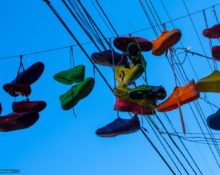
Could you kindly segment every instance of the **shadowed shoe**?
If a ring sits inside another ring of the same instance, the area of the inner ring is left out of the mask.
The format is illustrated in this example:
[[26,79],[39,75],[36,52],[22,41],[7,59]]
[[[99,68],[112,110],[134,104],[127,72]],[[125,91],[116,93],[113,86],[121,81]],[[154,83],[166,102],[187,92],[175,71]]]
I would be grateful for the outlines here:
[[88,78],[86,79],[78,84],[79,85],[74,85],[71,89],[64,94],[60,96],[60,100],[63,110],[68,110],[72,108],[82,99],[89,95],[92,90],[94,86],[94,79],[92,78]]
[[[123,54],[120,54],[114,51],[113,50],[113,54],[111,50],[106,50],[108,51],[105,51],[97,53],[93,53],[91,57],[92,59],[95,63],[100,65],[113,67],[114,65],[117,66],[122,66],[127,67],[128,65],[127,55]],[[114,57],[114,59],[113,61],[112,53]],[[114,61],[114,63],[112,62]]]
[[0,131],[5,132],[16,130],[24,129],[29,127],[36,123],[39,118],[39,114],[36,112],[23,112],[21,113],[12,113],[8,115],[0,117]]
[[211,53],[212,51],[212,56],[215,60],[220,61],[220,46],[216,46],[212,47]]
[[166,93],[165,89],[161,86],[149,86],[144,85],[140,86],[136,88],[129,91],[129,97],[133,99],[142,99],[149,98],[147,99],[152,98],[158,100],[164,100],[162,99],[166,98]]
[[29,101],[13,102],[12,108],[13,106],[13,112],[19,113],[20,112],[39,112],[43,110],[46,106],[46,102],[42,101],[31,101],[27,100]]
[[127,48],[128,44],[133,43],[138,43],[140,47],[141,51],[148,51],[152,49],[152,43],[149,41],[143,38],[137,37],[122,37],[124,36],[115,38],[113,42],[115,47],[120,50],[124,52],[128,51],[127,50]]
[[211,115],[207,118],[207,125],[212,129],[216,130],[220,130],[220,108],[217,112]]
[[203,36],[204,36],[208,38],[220,38],[220,24],[216,24],[218,25],[215,25],[212,27],[204,30],[203,32]]
[[96,133],[98,136],[103,137],[112,137],[123,134],[128,134],[133,133],[139,130],[140,129],[140,125],[138,117],[136,115],[131,119],[123,119],[119,118],[110,123],[104,127],[97,130]]
[[79,82],[84,80],[85,70],[85,66],[83,65],[79,65],[75,67],[55,74],[53,78],[57,81],[64,84],[70,85],[74,83]]
[[31,88],[29,84],[21,84],[15,83],[11,83],[9,84],[5,84],[3,87],[5,91],[11,95],[11,96],[16,97],[19,95],[25,96],[29,96],[31,93]]
[[220,93],[220,72],[216,70],[216,71],[213,72],[209,75],[208,76],[201,79],[196,83],[196,86],[199,92],[215,92]]
[[138,105],[134,103],[126,102],[118,98],[116,98],[116,101],[114,106],[114,110],[116,110],[122,112],[131,112],[138,115],[151,115],[155,113],[155,110],[153,109],[145,109]]
[[144,108],[144,109],[148,109],[152,111],[155,109],[156,105],[156,100],[154,99],[145,99],[137,100],[130,98],[128,94],[131,89],[124,87],[117,86],[114,90],[114,94],[117,95],[115,96],[126,102],[134,103]]
[[117,66],[115,69],[115,75],[118,85],[123,87],[124,86],[128,85],[132,83],[141,76],[144,70],[142,66],[143,65],[138,64],[134,66],[131,66],[130,70],[129,68],[128,68]]
[[200,97],[199,93],[196,88],[194,81],[189,81],[187,85],[182,87],[175,87],[173,92],[172,93],[168,98],[168,99],[163,102],[157,106],[157,110],[160,112],[165,112],[173,110],[177,108],[178,108],[178,98],[181,106],[182,105],[190,102],[199,98]]
[[152,40],[153,47],[152,50],[152,54],[156,56],[160,56],[168,50],[168,49],[174,45],[180,40],[181,36],[181,31],[177,29],[173,29],[175,30],[167,31],[163,31],[159,37],[155,40]]

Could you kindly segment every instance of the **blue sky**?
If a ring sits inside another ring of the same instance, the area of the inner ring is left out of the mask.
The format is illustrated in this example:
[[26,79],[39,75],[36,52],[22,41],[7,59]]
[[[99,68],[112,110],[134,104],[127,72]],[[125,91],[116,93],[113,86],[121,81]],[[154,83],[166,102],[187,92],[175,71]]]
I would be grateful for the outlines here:
[[[114,138],[100,138],[94,134],[97,129],[116,119],[116,113],[113,109],[115,98],[97,72],[95,76],[95,86],[91,94],[75,106],[75,111],[78,118],[74,118],[72,111],[62,111],[58,97],[72,87],[60,84],[53,79],[53,75],[58,72],[70,68],[69,48],[52,52],[28,56],[23,58],[25,69],[37,61],[42,61],[45,65],[45,70],[42,76],[32,87],[31,100],[43,100],[47,102],[47,108],[41,112],[39,121],[29,129],[5,133],[1,133],[0,169],[20,169],[21,174],[28,175],[68,174],[73,175],[108,175],[113,174],[120,175],[151,174],[167,175],[171,173],[149,143],[140,132],[128,135],[119,136]],[[42,0],[19,0],[0,1],[0,57],[17,55],[76,44],[47,6]],[[110,1],[104,0],[100,2],[118,33],[122,35],[150,27],[147,19],[137,0],[120,1],[116,0]],[[168,95],[172,92],[175,85],[173,74],[165,56],[155,57],[148,52],[143,54],[148,64],[147,69],[148,82],[152,85],[164,85]],[[220,172],[207,145],[198,144],[185,141],[184,142],[205,175],[214,174],[219,174]],[[174,22],[175,26],[182,31],[182,41],[185,47],[191,46],[192,50],[201,53],[203,53],[188,17]],[[1,76],[0,87],[14,79],[19,66],[19,58],[1,59],[1,67],[0,72]],[[81,44],[89,40],[59,0],[54,0],[52,2],[71,29]],[[209,75],[211,71],[205,59],[197,56],[189,56],[191,61],[197,73],[199,78]],[[186,15],[182,0],[171,1],[171,0],[164,1],[172,19]],[[75,65],[84,64],[86,68],[86,77],[93,77],[93,67],[78,47],[73,48]],[[201,132],[187,104],[182,108],[187,132]],[[213,5],[220,2],[219,0],[206,1],[196,0],[185,0],[191,13]],[[208,40],[201,35],[205,25],[202,13],[197,13],[193,18],[207,54],[210,55]],[[1,88],[0,101],[3,107],[2,117],[12,112],[12,104],[15,100]],[[107,37],[113,37],[104,24],[89,0],[82,1]],[[149,131],[147,134],[175,170],[175,168],[147,123],[143,123]],[[177,131],[182,132],[178,110],[167,112]],[[112,86],[114,88],[114,81],[112,69],[105,67],[98,66]],[[159,15],[163,22],[168,20],[160,0],[153,1]],[[152,29],[132,34],[151,40],[156,39]],[[189,79],[197,81],[188,60],[182,65]],[[209,100],[220,106],[219,93],[208,93]],[[201,100],[199,100],[206,117],[213,113],[209,106]],[[212,11],[208,9],[207,14],[209,26],[216,24]],[[91,44],[82,45],[90,55],[98,50]],[[163,114],[157,113],[169,130],[171,129]],[[128,15],[133,27],[129,23],[120,6],[119,1]],[[177,154],[192,175],[192,172],[179,153]],[[120,113],[121,117],[129,118],[127,114]],[[16,101],[24,100],[24,97],[17,97]],[[167,30],[173,29],[171,25],[167,24]],[[218,17],[220,6],[216,6]],[[219,45],[218,41],[213,41],[213,45]],[[165,137],[177,153],[167,136]],[[137,84],[142,84],[142,80],[138,80]],[[177,143],[182,147],[178,140],[174,138]]]

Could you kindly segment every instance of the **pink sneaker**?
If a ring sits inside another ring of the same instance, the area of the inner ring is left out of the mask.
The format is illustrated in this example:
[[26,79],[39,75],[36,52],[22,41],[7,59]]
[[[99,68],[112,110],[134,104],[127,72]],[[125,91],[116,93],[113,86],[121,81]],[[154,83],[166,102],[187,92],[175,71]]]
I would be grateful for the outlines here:
[[145,109],[138,105],[133,103],[126,102],[118,98],[116,98],[116,101],[114,106],[114,110],[117,110],[123,112],[131,112],[138,115],[150,115],[154,113],[155,113],[155,111],[151,109]]

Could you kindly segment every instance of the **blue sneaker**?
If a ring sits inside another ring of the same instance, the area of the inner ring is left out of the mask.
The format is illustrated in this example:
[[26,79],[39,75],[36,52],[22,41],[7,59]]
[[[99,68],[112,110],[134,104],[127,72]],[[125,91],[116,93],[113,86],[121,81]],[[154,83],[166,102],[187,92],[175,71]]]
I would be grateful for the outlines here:
[[132,119],[123,119],[119,118],[110,123],[102,128],[98,129],[96,132],[97,135],[101,137],[113,137],[122,134],[127,134],[135,132],[139,130],[140,128],[140,123],[138,118],[136,114]]
[[214,114],[210,115],[207,119],[207,123],[210,128],[216,130],[220,130],[220,109]]

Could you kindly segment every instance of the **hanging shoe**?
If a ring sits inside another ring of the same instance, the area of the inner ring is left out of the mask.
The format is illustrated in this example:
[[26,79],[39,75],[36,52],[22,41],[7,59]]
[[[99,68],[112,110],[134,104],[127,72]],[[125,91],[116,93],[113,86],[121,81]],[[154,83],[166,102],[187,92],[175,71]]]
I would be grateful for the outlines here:
[[31,101],[27,100],[29,101],[13,102],[12,109],[13,107],[13,112],[19,113],[22,112],[39,112],[43,110],[43,108],[44,110],[46,106],[46,102],[42,101]]
[[152,43],[149,41],[143,38],[137,37],[119,37],[115,38],[113,42],[115,47],[120,50],[124,52],[128,51],[127,50],[127,48],[128,44],[133,43],[138,43],[141,49],[141,51],[148,51],[152,49]]
[[116,101],[114,106],[114,110],[116,110],[122,112],[131,112],[138,115],[151,115],[155,113],[155,110],[153,109],[145,109],[138,105],[134,103],[126,102],[120,99],[121,98],[116,98]]
[[72,108],[82,99],[89,95],[92,90],[94,86],[94,79],[92,78],[88,78],[86,79],[78,84],[79,85],[74,85],[71,89],[64,94],[60,96],[60,100],[63,110],[68,110]]
[[129,45],[128,43],[127,49],[127,53],[129,57],[129,58],[134,65],[141,64],[143,67],[145,71],[146,69],[146,62],[142,54],[141,55],[141,50],[137,44],[135,43],[130,43]]
[[217,112],[211,115],[207,118],[207,125],[212,129],[216,130],[220,130],[220,108]]
[[192,80],[193,81],[189,81],[187,85],[182,87],[175,87],[173,92],[172,93],[168,98],[168,99],[163,102],[157,106],[157,110],[160,112],[165,112],[173,110],[177,108],[178,108],[178,98],[181,106],[182,105],[190,102],[199,98],[200,96],[200,95],[196,88],[194,81]]
[[84,80],[85,70],[85,66],[83,65],[79,65],[75,67],[55,74],[53,78],[57,81],[64,84],[71,85],[71,84],[79,82]]
[[117,66],[115,69],[115,75],[118,85],[123,87],[132,83],[141,76],[144,70],[142,66],[143,65],[138,64],[134,66],[131,66],[130,70],[129,68],[128,68]]
[[155,40],[152,40],[153,47],[152,50],[152,54],[156,56],[160,56],[164,53],[171,47],[174,45],[180,40],[181,36],[181,31],[177,29],[173,29],[175,30],[167,31],[162,31],[161,35]]
[[5,91],[11,95],[11,96],[16,97],[19,95],[26,96],[26,97],[30,95],[31,93],[31,88],[29,84],[21,84],[15,83],[11,83],[9,84],[5,84],[3,87]]
[[148,109],[152,111],[155,109],[156,105],[156,100],[154,99],[147,99],[137,100],[130,98],[128,94],[131,89],[124,87],[117,86],[114,90],[114,92],[115,96],[126,102],[134,103],[140,106],[145,109]]
[[216,70],[215,71],[210,74],[210,75],[199,80],[196,84],[196,86],[199,92],[215,92],[220,93],[220,72]]
[[119,118],[110,123],[102,128],[98,129],[96,132],[97,135],[101,137],[112,137],[123,134],[128,134],[133,133],[139,130],[140,128],[140,123],[138,118],[136,114],[132,119],[123,119]]
[[20,73],[18,75],[12,82],[13,83],[24,84],[28,84],[28,85],[32,84],[38,80],[42,74],[44,70],[44,64],[42,62],[38,62],[34,64],[27,69]]
[[37,81],[40,77],[44,70],[44,64],[40,62],[37,62],[27,69],[17,75],[17,76],[11,83],[7,84],[5,84],[3,88],[7,92],[12,96],[15,97],[19,95],[23,95],[26,96],[30,95],[31,91],[30,85]]
[[0,117],[0,131],[5,132],[16,130],[18,130],[28,128],[34,124],[35,123],[36,123],[39,118],[39,114],[36,112],[24,112],[20,113],[12,113],[6,116],[4,116]]
[[[100,65],[113,67],[114,66],[122,66],[127,67],[128,65],[127,55],[123,54],[120,54],[114,51],[113,50],[113,54],[111,50],[107,50],[102,52],[97,53],[93,53],[91,57],[92,59],[95,63]],[[114,65],[113,62],[112,53],[114,57]]]
[[212,47],[211,53],[212,51],[212,56],[216,61],[220,61],[220,46],[216,46]]
[[205,36],[205,37],[214,39],[215,38],[220,38],[220,24],[216,24],[218,25],[215,25],[212,27],[204,30],[203,32],[203,36]]
[[144,85],[140,86],[136,88],[129,91],[129,96],[130,98],[139,100],[140,99],[147,99],[145,98],[149,99],[149,98],[151,99],[162,100],[167,97],[165,96],[167,95],[165,89],[161,86],[149,86]]

